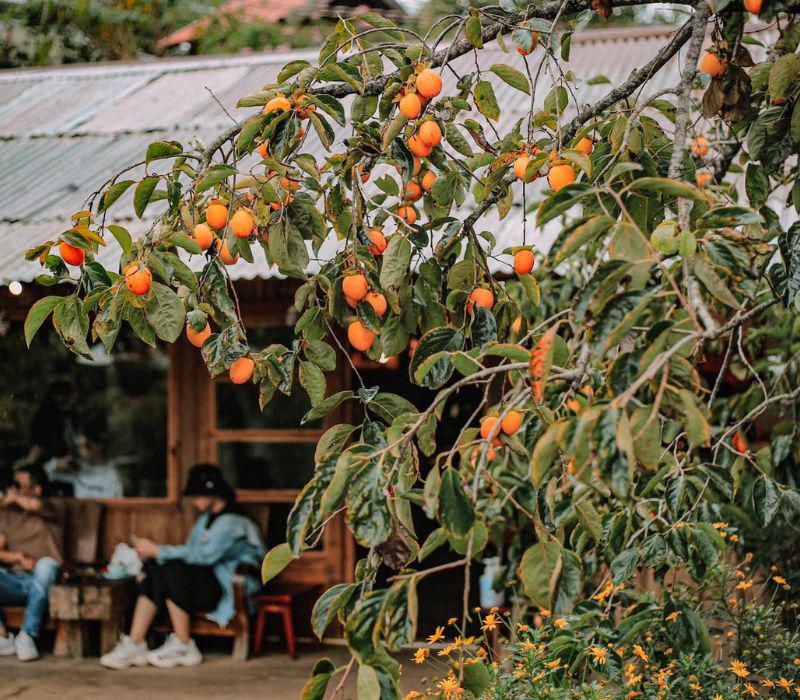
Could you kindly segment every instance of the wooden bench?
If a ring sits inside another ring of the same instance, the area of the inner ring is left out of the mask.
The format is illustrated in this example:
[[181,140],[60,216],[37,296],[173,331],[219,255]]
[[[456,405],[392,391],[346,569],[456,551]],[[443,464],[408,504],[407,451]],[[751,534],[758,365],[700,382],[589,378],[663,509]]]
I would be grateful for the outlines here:
[[[250,640],[250,616],[244,575],[236,574],[233,579],[233,592],[235,611],[234,617],[227,626],[222,627],[206,617],[206,612],[196,614],[192,616],[191,627],[191,635],[196,636],[228,637],[233,639],[233,648],[231,658],[237,661],[246,661],[248,657]],[[167,633],[173,631],[170,623],[158,623],[153,628],[154,632]]]
[[[64,560],[67,564],[82,563],[94,563],[97,558],[103,517],[105,509],[104,505],[96,502],[76,499],[52,499],[60,513],[64,527]],[[5,627],[17,629],[23,625],[25,606],[0,606]],[[61,629],[61,623],[48,619],[45,625],[46,629],[55,629],[57,639],[66,635],[66,629]]]

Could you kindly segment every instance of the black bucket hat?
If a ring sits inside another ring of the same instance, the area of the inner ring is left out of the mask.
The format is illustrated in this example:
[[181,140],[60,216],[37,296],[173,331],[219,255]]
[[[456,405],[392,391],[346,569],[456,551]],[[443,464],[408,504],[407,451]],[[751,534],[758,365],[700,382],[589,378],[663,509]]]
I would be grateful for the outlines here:
[[186,484],[183,490],[183,496],[218,496],[223,498],[227,501],[233,501],[234,491],[223,475],[219,467],[213,464],[204,463],[193,466],[189,472]]

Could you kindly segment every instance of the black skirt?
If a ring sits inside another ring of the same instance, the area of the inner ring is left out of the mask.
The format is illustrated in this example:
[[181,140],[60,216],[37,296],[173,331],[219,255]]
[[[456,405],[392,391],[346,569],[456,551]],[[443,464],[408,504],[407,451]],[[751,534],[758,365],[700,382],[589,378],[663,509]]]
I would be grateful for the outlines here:
[[212,566],[190,565],[177,558],[160,564],[151,559],[144,562],[145,577],[141,584],[140,593],[152,601],[160,611],[166,610],[166,601],[170,600],[178,607],[188,613],[209,612],[216,608],[223,592]]

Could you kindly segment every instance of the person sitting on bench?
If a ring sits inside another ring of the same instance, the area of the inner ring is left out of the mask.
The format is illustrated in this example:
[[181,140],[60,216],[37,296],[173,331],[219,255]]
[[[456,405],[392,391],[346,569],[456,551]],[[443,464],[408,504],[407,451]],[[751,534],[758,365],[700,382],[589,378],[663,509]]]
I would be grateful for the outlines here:
[[48,611],[49,591],[56,579],[62,562],[63,527],[54,508],[43,496],[47,483],[43,471],[31,465],[23,465],[14,471],[12,484],[0,498],[0,605],[26,606],[21,630],[15,639],[0,623],[0,657],[15,654],[20,661],[30,661],[38,658],[39,654],[35,640],[39,635],[42,623]]
[[[240,565],[260,566],[266,548],[257,526],[245,516],[235,513],[235,493],[216,465],[200,464],[190,470],[183,495],[190,498],[195,509],[201,513],[184,545],[159,545],[147,539],[136,538],[133,545],[145,563],[143,579],[129,634],[122,637],[114,649],[101,657],[100,663],[107,668],[119,669],[150,664],[163,668],[197,665],[204,659],[190,635],[191,614],[211,610],[207,617],[223,627],[234,617],[233,577]],[[167,611],[174,631],[161,647],[149,652],[145,639],[148,630],[159,611]],[[248,594],[257,591],[261,582],[248,576]]]

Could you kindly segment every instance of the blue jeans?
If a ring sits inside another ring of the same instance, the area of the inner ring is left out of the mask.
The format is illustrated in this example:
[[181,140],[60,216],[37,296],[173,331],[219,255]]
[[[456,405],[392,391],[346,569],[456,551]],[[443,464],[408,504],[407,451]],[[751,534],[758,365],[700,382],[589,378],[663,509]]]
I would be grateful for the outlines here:
[[25,605],[25,612],[22,630],[32,637],[38,637],[41,625],[48,611],[49,590],[56,579],[60,566],[55,560],[49,557],[41,557],[36,563],[32,572],[13,572],[0,565],[0,605]]

